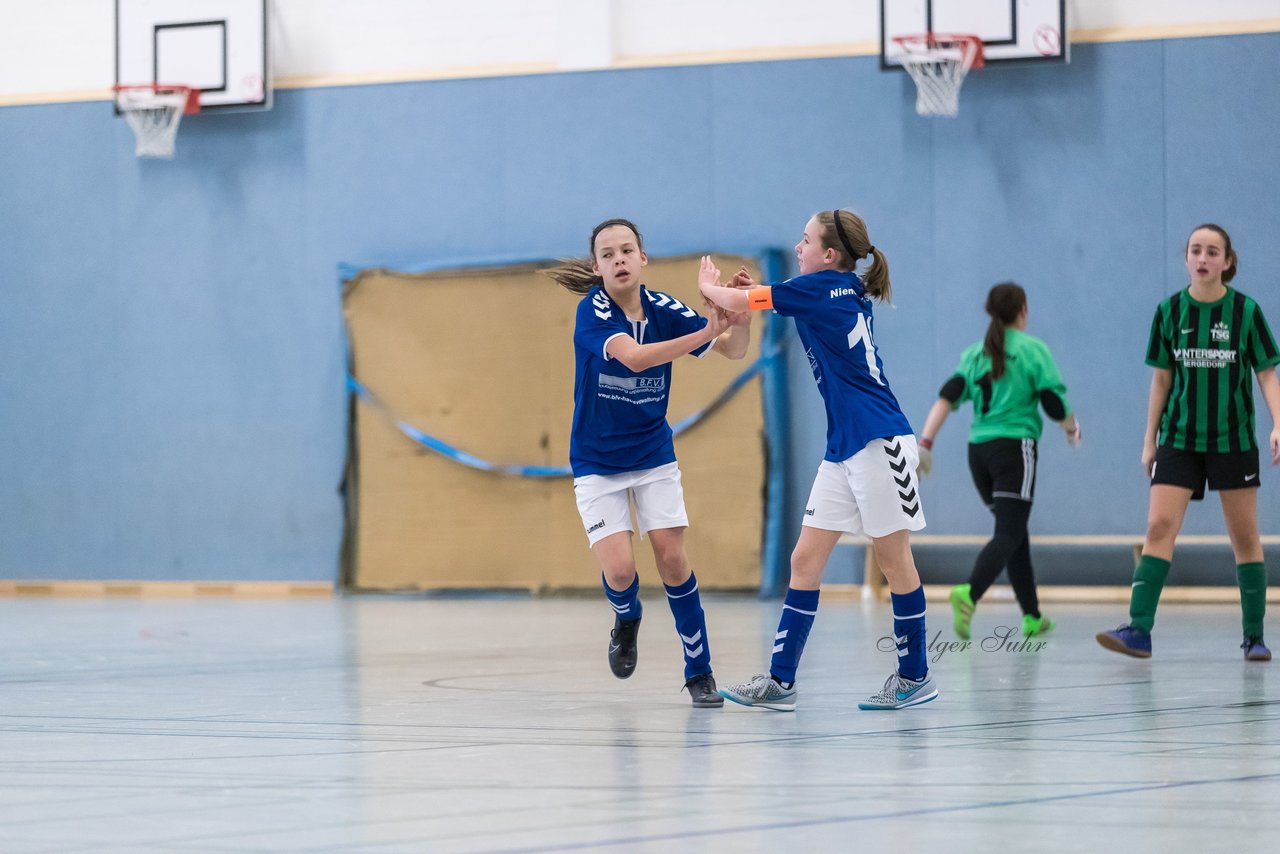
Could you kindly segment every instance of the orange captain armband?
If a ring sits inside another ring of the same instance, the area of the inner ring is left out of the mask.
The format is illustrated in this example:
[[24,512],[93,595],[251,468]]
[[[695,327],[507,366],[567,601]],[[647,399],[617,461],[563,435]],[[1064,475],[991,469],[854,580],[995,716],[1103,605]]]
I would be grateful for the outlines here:
[[771,287],[767,286],[763,286],[747,290],[748,310],[762,310],[773,309],[773,304]]

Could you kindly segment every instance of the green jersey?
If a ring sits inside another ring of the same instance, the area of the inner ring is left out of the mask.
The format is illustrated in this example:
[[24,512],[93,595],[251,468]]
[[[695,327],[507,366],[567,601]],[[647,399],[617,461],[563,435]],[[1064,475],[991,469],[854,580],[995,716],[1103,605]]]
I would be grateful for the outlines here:
[[1223,297],[1211,304],[1194,300],[1184,289],[1160,303],[1153,319],[1146,359],[1147,365],[1172,371],[1172,385],[1160,422],[1160,442],[1185,451],[1223,453],[1249,451],[1256,447],[1253,395],[1253,373],[1280,364],[1280,352],[1256,301],[1229,287]]
[[960,397],[951,404],[953,411],[969,399],[975,404],[969,442],[978,443],[1000,438],[1027,438],[1038,440],[1042,433],[1043,421],[1040,412],[1041,393],[1049,390],[1060,398],[1065,409],[1064,418],[1072,412],[1065,396],[1066,388],[1048,347],[1039,339],[1013,328],[1007,328],[1005,340],[1005,371],[999,379],[991,380],[991,359],[980,341],[963,352],[955,374],[964,381],[964,389]]

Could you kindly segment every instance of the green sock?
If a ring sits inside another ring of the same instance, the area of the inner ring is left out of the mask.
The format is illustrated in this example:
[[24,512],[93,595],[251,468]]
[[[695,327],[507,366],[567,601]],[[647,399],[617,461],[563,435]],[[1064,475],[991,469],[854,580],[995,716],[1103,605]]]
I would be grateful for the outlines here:
[[1170,561],[1154,557],[1143,555],[1134,571],[1130,608],[1130,624],[1151,632],[1160,595],[1171,566]]
[[1237,565],[1237,577],[1240,591],[1243,628],[1243,632],[1246,637],[1261,637],[1263,633],[1263,623],[1266,606],[1267,583],[1265,564],[1258,562]]

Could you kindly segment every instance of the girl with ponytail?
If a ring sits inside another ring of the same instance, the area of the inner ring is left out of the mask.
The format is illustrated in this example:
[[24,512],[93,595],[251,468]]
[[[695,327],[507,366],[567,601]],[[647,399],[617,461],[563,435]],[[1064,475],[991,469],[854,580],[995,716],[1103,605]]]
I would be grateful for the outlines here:
[[1081,440],[1080,424],[1066,400],[1066,388],[1047,345],[1026,333],[1028,312],[1025,290],[1011,281],[992,287],[984,307],[991,319],[984,339],[965,350],[953,375],[943,385],[921,433],[920,473],[928,474],[932,467],[931,448],[948,415],[967,401],[973,401],[974,415],[969,438],[969,468],[978,493],[996,520],[993,536],[977,557],[968,582],[951,588],[950,597],[955,632],[962,638],[969,639],[975,606],[1004,568],[1023,614],[1022,631],[1028,637],[1049,631],[1055,623],[1040,612],[1029,548],[1028,522],[1034,494],[1038,444],[1043,427],[1040,408],[1064,429],[1068,441],[1075,447]]
[[892,392],[874,338],[873,301],[888,302],[891,296],[887,258],[869,239],[866,223],[852,211],[834,210],[813,215],[795,249],[800,275],[777,285],[759,287],[741,270],[727,288],[713,275],[698,279],[705,298],[732,312],[766,308],[793,319],[824,401],[828,424],[826,453],[816,476],[792,559],[790,583],[776,635],[769,671],[720,692],[736,703],[781,711],[794,711],[797,693],[794,684],[801,653],[816,614],[822,575],[829,557],[843,532],[866,534],[890,586],[898,664],[881,689],[858,705],[861,709],[901,709],[933,700],[939,692],[928,672],[925,631],[925,597],[911,551],[909,533],[925,526],[916,480],[917,447],[912,430]]

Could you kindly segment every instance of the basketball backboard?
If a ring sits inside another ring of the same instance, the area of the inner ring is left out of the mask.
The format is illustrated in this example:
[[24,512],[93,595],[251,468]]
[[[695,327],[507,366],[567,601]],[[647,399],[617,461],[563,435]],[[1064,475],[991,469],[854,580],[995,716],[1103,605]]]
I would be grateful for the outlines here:
[[187,85],[200,91],[201,112],[270,110],[272,97],[268,48],[267,0],[116,0],[116,85],[153,84]]
[[893,41],[895,37],[934,32],[978,35],[982,40],[985,65],[1036,62],[1065,62],[1069,60],[1069,46],[1067,41],[1066,0],[881,0],[880,48],[882,69],[900,69],[902,48]]

